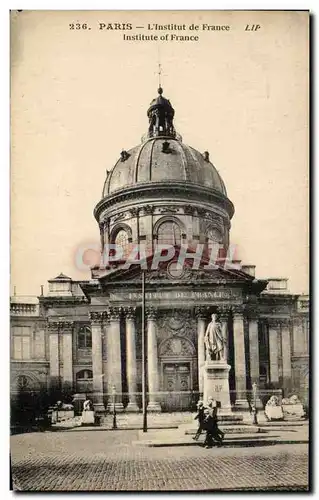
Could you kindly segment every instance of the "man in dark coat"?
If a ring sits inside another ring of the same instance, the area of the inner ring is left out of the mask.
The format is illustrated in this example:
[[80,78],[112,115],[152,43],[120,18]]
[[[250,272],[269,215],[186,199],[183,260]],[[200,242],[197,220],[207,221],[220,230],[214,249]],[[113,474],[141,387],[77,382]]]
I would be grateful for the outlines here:
[[211,399],[209,402],[207,409],[207,415],[204,421],[204,427],[206,430],[206,438],[204,444],[206,448],[211,448],[216,441],[218,447],[222,446],[222,442],[224,437],[224,433],[218,428],[218,420],[217,416],[218,404],[215,400]]
[[203,401],[198,401],[197,406],[197,410],[198,412],[194,419],[198,419],[199,426],[195,436],[193,438],[194,440],[198,440],[200,436],[203,429],[203,423],[205,419],[205,409]]

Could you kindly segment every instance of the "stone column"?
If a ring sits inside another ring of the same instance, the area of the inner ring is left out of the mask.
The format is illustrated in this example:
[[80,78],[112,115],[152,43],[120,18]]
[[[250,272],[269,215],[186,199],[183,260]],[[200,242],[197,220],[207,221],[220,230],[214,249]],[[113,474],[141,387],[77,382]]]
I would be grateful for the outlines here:
[[222,335],[225,343],[224,354],[225,362],[228,363],[229,353],[229,340],[228,336],[229,336],[228,328],[229,308],[225,307],[219,307],[218,309],[218,313],[221,324],[222,331]]
[[63,342],[63,388],[66,390],[73,390],[73,353],[72,340],[73,326],[73,322],[61,322],[61,331]]
[[243,312],[242,308],[233,308],[233,331],[234,337],[235,371],[236,395],[236,400],[235,405],[241,408],[248,408],[248,404],[246,392],[246,369],[245,352],[244,329],[244,323]]
[[112,396],[113,390],[115,387],[116,395],[116,411],[123,411],[122,394],[122,375],[121,352],[120,325],[120,319],[122,311],[121,307],[110,307],[108,313],[109,325],[107,335],[107,383],[109,400],[108,398],[108,408],[110,411],[113,407],[113,401]]
[[147,411],[160,412],[162,408],[157,400],[157,394],[159,390],[158,356],[157,344],[156,329],[156,313],[153,308],[149,308],[146,310],[147,322],[147,358],[148,380],[148,395],[149,397],[148,402]]
[[136,351],[136,340],[135,317],[136,307],[129,307],[125,309],[126,338],[126,369],[129,401],[126,410],[135,412],[139,410],[137,403],[137,374]]
[[304,341],[303,326],[303,320],[300,318],[294,318],[293,327],[293,354],[294,356],[298,356],[302,355],[306,353]]
[[205,354],[205,350],[204,339],[206,327],[206,314],[207,312],[205,308],[198,307],[195,311],[197,318],[197,328],[198,350],[198,381],[200,397],[201,398],[203,397],[204,389],[204,376]]
[[61,389],[60,364],[60,359],[59,336],[59,322],[49,322],[48,326],[49,330],[49,348],[50,380],[50,386],[51,390]]
[[285,320],[281,320],[281,330],[282,352],[283,379],[283,386],[288,392],[291,388],[292,384],[292,377],[291,354],[291,344],[290,327],[290,323],[289,318]]
[[278,386],[279,382],[279,374],[278,351],[278,331],[279,325],[278,320],[270,318],[268,320],[269,329],[268,333],[269,337],[269,349],[270,371],[270,381],[274,386]]
[[92,360],[93,382],[93,402],[95,411],[104,411],[105,409],[103,399],[103,376],[102,353],[102,326],[103,314],[100,312],[91,312],[90,315],[91,322],[92,340]]
[[258,320],[257,316],[252,313],[249,313],[248,318],[249,340],[249,348],[250,368],[250,372],[251,384],[256,383],[259,387],[259,378],[260,374],[259,363],[259,347],[258,324]]
[[[260,375],[259,352],[259,344],[258,321],[258,317],[255,312],[249,310],[247,318],[248,322],[249,340],[249,350],[250,370],[250,374],[251,386],[253,389],[253,384],[256,384],[257,389],[256,400],[256,406],[260,411],[263,407],[263,406],[259,396],[260,382]],[[253,390],[252,395],[253,397]]]

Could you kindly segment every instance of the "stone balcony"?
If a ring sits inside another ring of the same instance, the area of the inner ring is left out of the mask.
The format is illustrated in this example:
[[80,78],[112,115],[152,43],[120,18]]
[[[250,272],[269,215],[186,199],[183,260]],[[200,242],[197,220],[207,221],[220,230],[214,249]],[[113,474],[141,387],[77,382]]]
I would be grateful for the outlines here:
[[18,316],[23,316],[32,317],[39,316],[39,303],[37,297],[31,297],[13,296],[10,300],[10,315],[15,317]]

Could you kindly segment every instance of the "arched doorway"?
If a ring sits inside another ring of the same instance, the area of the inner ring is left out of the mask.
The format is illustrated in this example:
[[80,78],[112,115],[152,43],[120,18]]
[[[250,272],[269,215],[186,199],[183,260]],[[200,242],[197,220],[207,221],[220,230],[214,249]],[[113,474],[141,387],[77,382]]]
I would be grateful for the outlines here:
[[194,402],[194,375],[196,368],[196,351],[194,345],[189,339],[182,337],[175,336],[165,340],[160,344],[159,349],[161,372],[161,385],[162,395],[161,402],[162,410],[170,412],[175,411],[187,411],[193,408]]

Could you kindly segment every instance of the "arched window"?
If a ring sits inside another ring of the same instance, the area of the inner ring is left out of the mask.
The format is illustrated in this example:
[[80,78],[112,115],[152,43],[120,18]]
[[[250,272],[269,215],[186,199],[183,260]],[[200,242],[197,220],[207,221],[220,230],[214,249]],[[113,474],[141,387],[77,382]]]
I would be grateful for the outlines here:
[[209,228],[207,232],[207,241],[211,243],[222,243],[223,240],[222,235],[219,229],[212,227],[213,228]]
[[170,221],[161,223],[159,227],[157,233],[157,243],[160,244],[181,245],[181,230],[179,226],[176,222]]
[[128,234],[124,229],[120,229],[117,233],[115,238],[114,243],[119,246],[122,247],[123,251],[123,256],[124,258],[128,256],[129,252],[129,238]]
[[85,369],[87,370],[82,370],[76,374],[76,379],[79,381],[83,381],[92,380],[93,378],[93,373],[91,370]]
[[79,329],[78,334],[78,348],[83,349],[88,348],[92,348],[92,336],[90,328],[88,326],[84,326]]

